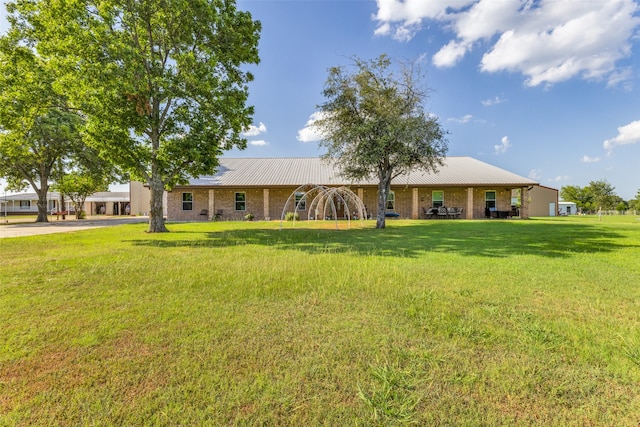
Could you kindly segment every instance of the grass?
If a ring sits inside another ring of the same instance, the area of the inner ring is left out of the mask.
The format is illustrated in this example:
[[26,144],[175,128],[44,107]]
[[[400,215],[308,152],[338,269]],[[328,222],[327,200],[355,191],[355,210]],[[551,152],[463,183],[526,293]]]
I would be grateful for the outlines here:
[[526,221],[389,221],[386,230],[373,230],[370,223],[352,222],[352,229],[335,231],[333,222],[285,224],[281,232],[277,222],[231,222],[170,224],[171,234],[149,235],[143,223],[64,234],[0,240],[0,425],[581,425],[637,426],[640,418],[640,221],[631,216],[537,219]]

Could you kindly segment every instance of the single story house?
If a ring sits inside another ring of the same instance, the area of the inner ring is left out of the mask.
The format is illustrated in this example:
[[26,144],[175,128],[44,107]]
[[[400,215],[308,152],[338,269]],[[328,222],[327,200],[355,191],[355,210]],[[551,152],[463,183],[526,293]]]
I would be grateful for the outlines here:
[[[377,180],[373,178],[354,181],[344,178],[336,167],[318,158],[221,158],[219,167],[214,175],[191,179],[188,184],[177,186],[167,193],[167,219],[172,220],[191,221],[207,219],[240,220],[250,213],[257,219],[280,219],[283,212],[297,210],[301,219],[319,218],[327,215],[317,212],[307,212],[306,207],[312,200],[304,200],[307,189],[320,185],[331,188],[348,187],[364,203],[368,216],[375,217],[377,213]],[[418,219],[427,217],[428,209],[442,207],[457,208],[461,218],[473,219],[518,216],[525,218],[529,217],[529,192],[539,184],[535,181],[473,158],[472,157],[447,157],[437,173],[427,173],[417,170],[398,176],[392,182],[385,213],[402,218]],[[338,219],[347,215],[338,200]]]
[[[83,210],[89,215],[122,215],[127,214],[127,208],[130,204],[130,197],[128,192],[97,192],[86,198]],[[24,214],[37,214],[38,210],[38,195],[34,192],[28,193],[18,193],[2,196],[2,212],[9,215]],[[47,212],[60,211],[65,211],[72,212],[74,209],[73,204],[69,198],[65,196],[64,206],[60,208],[60,194],[57,192],[49,192],[47,195]]]

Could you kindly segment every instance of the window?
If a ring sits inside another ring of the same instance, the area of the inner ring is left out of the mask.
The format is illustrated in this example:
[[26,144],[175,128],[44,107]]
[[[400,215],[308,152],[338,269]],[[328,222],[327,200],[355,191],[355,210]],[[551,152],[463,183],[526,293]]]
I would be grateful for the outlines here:
[[29,209],[30,207],[30,201],[28,200],[21,200],[20,203],[20,209]]
[[496,191],[486,191],[485,194],[485,208],[495,210],[496,206]]
[[189,211],[193,210],[193,193],[182,193],[182,210],[185,211]]
[[245,211],[246,209],[246,194],[243,192],[239,192],[235,193],[235,210],[238,211]]
[[301,192],[296,192],[295,195],[295,205],[299,211],[306,211],[306,199],[303,199],[305,193]]
[[444,206],[444,191],[432,191],[432,207],[434,208],[438,208]]
[[394,191],[390,191],[387,197],[386,206],[386,210],[394,211],[395,209],[395,195]]

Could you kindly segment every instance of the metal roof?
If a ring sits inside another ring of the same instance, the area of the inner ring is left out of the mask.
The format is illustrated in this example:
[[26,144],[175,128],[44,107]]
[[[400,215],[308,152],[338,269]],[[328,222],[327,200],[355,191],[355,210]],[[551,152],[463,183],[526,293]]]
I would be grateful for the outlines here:
[[[97,192],[86,198],[85,202],[126,202],[130,201],[129,192]],[[6,199],[8,201],[38,200],[38,195],[35,193],[15,193],[17,194],[6,195]],[[47,200],[59,200],[61,195],[57,192],[47,192]],[[0,197],[4,202],[5,197],[0,196]]]
[[[307,184],[314,184],[331,186],[340,185],[377,185],[376,178],[354,181],[343,178],[336,167],[318,158],[221,158],[219,167],[214,175],[191,179],[188,186],[197,187],[263,187],[296,186]],[[438,168],[438,173],[428,173],[418,170],[395,178],[392,183],[396,185],[427,186],[465,186],[494,185],[525,186],[539,184],[535,181],[470,157],[447,157],[444,161],[444,165]]]

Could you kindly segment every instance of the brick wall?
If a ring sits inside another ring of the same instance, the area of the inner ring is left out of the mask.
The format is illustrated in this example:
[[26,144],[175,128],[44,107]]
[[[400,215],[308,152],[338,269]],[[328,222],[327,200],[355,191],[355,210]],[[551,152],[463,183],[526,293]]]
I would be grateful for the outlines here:
[[[222,210],[222,220],[243,220],[247,213],[252,213],[256,220],[265,220],[265,214],[264,193],[263,189],[231,189],[213,189],[214,199],[213,212],[209,212],[210,218],[217,210]],[[210,209],[209,189],[191,189],[185,188],[169,192],[167,198],[167,211],[169,219],[183,221],[195,221],[208,219],[199,214],[205,209]],[[444,192],[444,206],[464,209],[463,219],[467,217],[467,188],[458,187],[444,188],[418,188],[418,218],[424,218],[423,208],[428,209],[433,206],[432,193],[435,190]],[[496,204],[498,210],[511,210],[511,193],[510,189],[491,187],[478,187],[473,189],[473,218],[485,218],[485,194],[487,190],[496,191]],[[279,220],[284,212],[292,212],[294,208],[293,196],[285,210],[284,205],[297,187],[289,188],[270,188],[268,200],[269,206],[267,218],[274,220]],[[401,218],[407,219],[412,217],[413,209],[413,187],[399,186],[392,186],[395,196],[395,212],[399,213]],[[362,187],[362,198],[368,214],[372,217],[377,216],[377,187]],[[182,194],[185,192],[193,193],[193,209],[189,211],[182,210]],[[306,203],[306,210],[298,212],[301,220],[308,219],[313,199],[316,194],[310,194]],[[245,210],[236,210],[235,195],[238,191],[245,193]],[[358,195],[359,187],[350,187],[354,193]],[[350,206],[354,211],[356,206]]]

